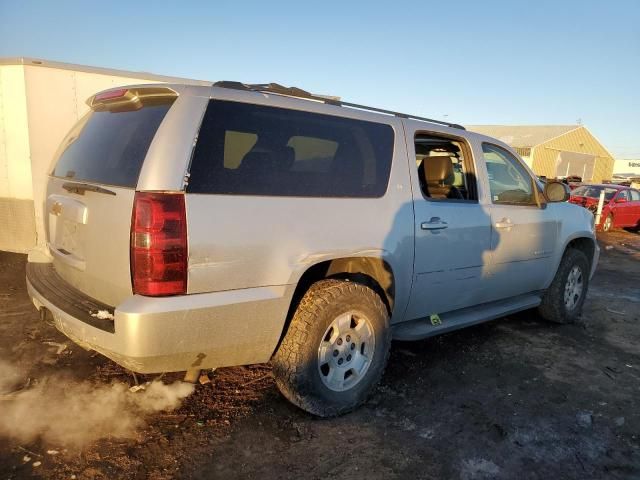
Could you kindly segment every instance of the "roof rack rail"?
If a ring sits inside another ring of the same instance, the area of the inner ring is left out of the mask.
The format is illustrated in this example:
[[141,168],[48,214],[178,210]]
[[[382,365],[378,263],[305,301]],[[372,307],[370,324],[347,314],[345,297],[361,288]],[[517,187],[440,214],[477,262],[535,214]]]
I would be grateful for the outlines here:
[[235,81],[218,81],[213,84],[214,87],[224,88],[248,91],[263,92],[308,99],[323,102],[330,105],[339,106],[343,106],[391,115],[402,118],[421,120],[427,122],[454,128],[465,130],[465,128],[461,125],[414,115],[408,114],[347,102],[334,98],[311,94],[311,93],[296,87],[286,87],[276,83],[260,84],[247,84]]

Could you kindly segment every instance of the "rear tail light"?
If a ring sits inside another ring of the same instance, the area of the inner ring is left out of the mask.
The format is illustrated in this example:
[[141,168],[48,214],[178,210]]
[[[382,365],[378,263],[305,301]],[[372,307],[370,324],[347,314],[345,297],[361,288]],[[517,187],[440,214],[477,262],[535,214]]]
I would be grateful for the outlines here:
[[183,193],[136,192],[133,210],[130,253],[131,257],[131,274],[134,293],[149,296],[163,296],[185,294],[187,287],[187,235],[185,202]]
[[178,95],[176,91],[170,88],[162,86],[147,86],[143,87],[131,87],[112,89],[98,93],[87,100],[87,103],[92,110],[97,111],[111,111],[115,112],[132,111],[138,110],[144,106],[150,106],[171,103],[176,99]]

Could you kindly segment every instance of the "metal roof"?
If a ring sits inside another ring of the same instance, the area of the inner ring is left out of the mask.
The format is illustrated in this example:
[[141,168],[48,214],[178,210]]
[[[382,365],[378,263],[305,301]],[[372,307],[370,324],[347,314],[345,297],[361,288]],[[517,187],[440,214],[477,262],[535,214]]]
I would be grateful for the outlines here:
[[582,125],[465,125],[468,130],[496,138],[515,148],[522,148],[533,147],[560,136],[568,132],[582,127]]
[[90,73],[127,77],[144,80],[183,84],[211,86],[213,82],[209,81],[198,80],[154,74],[146,72],[130,71],[98,67],[60,62],[28,57],[0,57],[0,65],[19,65],[60,69]]

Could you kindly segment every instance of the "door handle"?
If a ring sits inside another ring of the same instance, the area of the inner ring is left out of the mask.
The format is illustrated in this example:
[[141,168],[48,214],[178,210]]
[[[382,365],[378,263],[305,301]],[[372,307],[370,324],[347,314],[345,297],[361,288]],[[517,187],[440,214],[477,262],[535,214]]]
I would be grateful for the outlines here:
[[507,229],[513,227],[513,225],[512,221],[508,218],[504,218],[498,222],[495,223],[495,227],[499,229]]
[[426,230],[438,230],[447,228],[448,226],[447,222],[444,221],[439,218],[441,217],[433,217],[427,222],[425,222],[421,223],[421,229]]

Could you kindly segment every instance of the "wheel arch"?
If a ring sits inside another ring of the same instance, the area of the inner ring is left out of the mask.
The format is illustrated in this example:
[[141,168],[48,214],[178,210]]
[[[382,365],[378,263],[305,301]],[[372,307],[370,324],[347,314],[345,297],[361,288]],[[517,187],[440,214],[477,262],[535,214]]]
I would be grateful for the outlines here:
[[567,250],[571,248],[581,251],[585,254],[589,263],[590,275],[593,271],[593,263],[596,258],[595,255],[597,247],[596,239],[594,238],[592,234],[585,232],[577,233],[573,236],[567,239],[562,250],[562,253],[559,257],[555,268],[553,272],[553,279]]
[[311,265],[302,273],[297,281],[280,337],[274,353],[278,348],[288,330],[291,320],[300,301],[309,288],[318,281],[329,278],[346,280],[362,284],[374,290],[381,298],[391,316],[396,305],[396,279],[391,264],[382,257],[372,256],[350,256],[323,260]]
[[591,269],[596,247],[594,238],[589,237],[576,237],[568,242],[563,252],[563,256],[567,249],[571,248],[579,250],[583,252],[586,256],[589,263],[590,270]]

